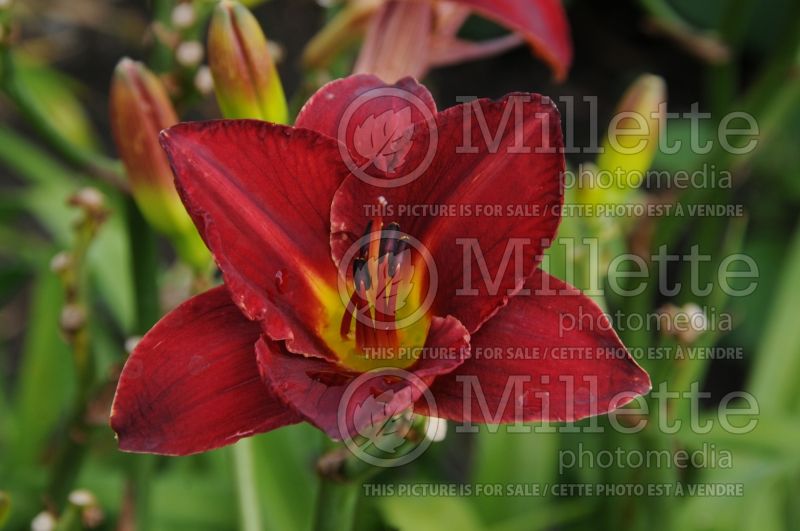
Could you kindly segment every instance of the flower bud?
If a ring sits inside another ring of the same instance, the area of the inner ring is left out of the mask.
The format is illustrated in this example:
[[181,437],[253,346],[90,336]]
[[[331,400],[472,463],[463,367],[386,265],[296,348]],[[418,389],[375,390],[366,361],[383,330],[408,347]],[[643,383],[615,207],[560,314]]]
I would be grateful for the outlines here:
[[53,273],[60,275],[68,271],[73,265],[73,260],[72,255],[66,251],[62,251],[53,256],[50,263],[50,268]]
[[608,134],[602,146],[603,150],[597,160],[598,171],[607,174],[603,176],[614,181],[615,192],[624,192],[638,187],[642,182],[654,159],[658,145],[659,132],[666,108],[666,86],[664,80],[658,76],[646,74],[639,77],[629,88],[624,95],[610,124]]
[[670,303],[659,310],[666,318],[665,327],[663,331],[664,334],[675,338],[682,343],[688,345],[694,344],[709,328],[709,320],[705,312],[696,303],[690,303],[678,308]]
[[197,41],[185,41],[178,45],[175,51],[175,56],[178,63],[188,68],[196,66],[203,60],[204,50],[202,44]]
[[60,328],[67,334],[74,334],[81,330],[86,325],[86,315],[84,310],[78,304],[68,304],[63,307],[60,317]]
[[425,438],[433,442],[440,442],[445,439],[447,432],[447,422],[445,419],[434,417],[428,417],[425,426]]
[[176,191],[169,162],[159,143],[159,134],[161,130],[178,122],[178,117],[163,85],[156,76],[143,65],[126,58],[117,65],[112,82],[110,101],[110,111],[112,131],[117,149],[126,169],[134,198],[145,219],[157,230],[171,239],[181,257],[192,266],[203,267],[208,263],[209,257]]
[[179,3],[173,9],[171,15],[172,25],[179,29],[185,29],[190,27],[197,21],[196,12],[193,5],[190,3]]
[[108,213],[105,204],[105,196],[97,188],[91,187],[84,187],[69,197],[68,204],[82,209],[90,216],[95,219],[100,221],[104,220]]
[[31,531],[53,531],[56,527],[58,523],[57,520],[53,514],[47,511],[42,511],[34,517],[34,518],[31,522]]
[[217,100],[223,115],[227,118],[252,118],[284,124],[288,121],[288,110],[281,81],[274,64],[266,38],[254,16],[240,3],[226,0],[220,3],[214,11],[209,31],[208,46],[209,65],[213,75]]

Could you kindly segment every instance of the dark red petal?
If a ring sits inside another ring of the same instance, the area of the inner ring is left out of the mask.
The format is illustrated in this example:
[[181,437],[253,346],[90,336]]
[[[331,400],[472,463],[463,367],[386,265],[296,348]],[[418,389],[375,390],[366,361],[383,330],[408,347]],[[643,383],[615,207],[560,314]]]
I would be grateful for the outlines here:
[[[447,376],[437,378],[431,388],[435,397],[439,416],[457,421],[503,423],[518,421],[571,421],[602,414],[628,403],[637,396],[647,393],[651,387],[649,377],[629,355],[598,306],[576,289],[540,271],[525,285],[531,287],[533,295],[518,295],[471,338],[471,358]],[[465,386],[472,386],[468,410],[464,408]],[[520,404],[519,417],[515,416],[515,404]],[[508,390],[505,407],[501,407],[503,396]],[[486,412],[481,406],[480,395],[485,399]]]
[[231,301],[228,291],[222,286],[190,299],[163,318],[139,343],[125,365],[119,381],[111,413],[111,426],[118,436],[120,448],[125,451],[177,455],[187,455],[231,444],[243,437],[268,431],[300,420],[293,411],[276,399],[260,378],[256,361],[254,346],[260,335],[260,326],[246,319]]
[[[278,342],[261,339],[256,347],[259,364],[264,380],[278,397],[297,411],[300,415],[332,437],[338,439],[344,438],[339,426],[339,405],[348,387],[360,374],[318,358],[306,358],[287,353]],[[460,365],[468,354],[469,335],[462,325],[453,317],[443,318],[434,318],[426,346],[426,352],[408,372],[414,374],[424,386],[428,386],[435,376],[448,373]],[[426,391],[412,381],[391,377],[371,379],[368,386],[359,386],[348,402],[345,414],[347,433],[355,433],[357,429],[353,424],[353,409],[359,406],[369,396],[379,396],[390,390],[393,394],[386,408],[385,415],[391,416],[411,406]]]
[[332,81],[320,88],[306,103],[301,110],[295,122],[296,127],[308,128],[337,139],[347,146],[350,153],[357,157],[354,141],[357,127],[367,122],[369,117],[381,117],[391,110],[395,110],[411,106],[411,122],[429,119],[436,113],[436,105],[429,91],[415,80],[409,77],[403,78],[393,84],[387,84],[374,75],[359,74]]
[[572,60],[572,46],[568,21],[561,0],[452,0],[458,3],[471,7],[483,15],[511,29],[522,33],[537,55],[549,64],[558,80],[565,79]]
[[[454,315],[472,333],[516,292],[533,272],[542,252],[549,244],[558,226],[563,195],[562,177],[564,169],[563,143],[558,112],[554,105],[541,96],[533,94],[512,94],[498,102],[483,100],[454,107],[437,115],[434,129],[428,129],[427,124],[415,124],[405,162],[396,169],[395,178],[406,180],[417,172],[422,174],[401,186],[390,186],[393,180],[385,178],[376,185],[359,174],[349,175],[335,195],[331,215],[331,245],[334,258],[338,263],[360,236],[370,218],[370,206],[374,209],[384,200],[387,204],[383,221],[397,221],[402,231],[421,241],[430,251],[438,273],[436,300],[432,309],[435,315]],[[429,161],[431,139],[438,136],[436,149]],[[466,131],[472,131],[467,144],[464,139]],[[493,141],[484,140],[484,129]]]
[[290,351],[326,354],[314,331],[323,308],[319,301],[319,286],[336,286],[337,273],[331,262],[327,239],[331,198],[346,172],[335,141],[311,131],[294,129],[252,120],[223,120],[219,121],[180,124],[162,132],[162,143],[168,153],[183,201],[220,267],[235,304],[251,319],[262,321],[266,333],[274,340],[286,340]]

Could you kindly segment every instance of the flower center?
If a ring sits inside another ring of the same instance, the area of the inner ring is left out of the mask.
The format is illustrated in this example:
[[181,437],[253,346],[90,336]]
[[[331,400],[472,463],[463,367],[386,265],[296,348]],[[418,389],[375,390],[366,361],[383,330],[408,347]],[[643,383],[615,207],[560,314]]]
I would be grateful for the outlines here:
[[428,282],[428,274],[424,258],[412,243],[412,239],[401,231],[399,224],[393,222],[385,224],[379,215],[367,224],[364,234],[344,257],[341,265],[349,269],[346,282],[347,296],[342,297],[338,330],[335,338],[332,318],[323,334],[328,344],[337,354],[343,364],[351,368],[362,371],[380,367],[408,367],[417,360],[425,343],[431,319],[423,305]]

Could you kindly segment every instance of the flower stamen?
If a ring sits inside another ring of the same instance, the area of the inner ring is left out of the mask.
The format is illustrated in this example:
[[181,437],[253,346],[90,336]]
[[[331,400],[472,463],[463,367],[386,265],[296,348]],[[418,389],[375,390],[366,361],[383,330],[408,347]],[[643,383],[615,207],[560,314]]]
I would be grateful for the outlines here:
[[355,318],[355,338],[356,350],[365,355],[392,358],[400,345],[398,336],[397,313],[404,303],[403,298],[410,290],[413,273],[407,236],[401,232],[399,224],[394,222],[384,225],[382,218],[378,216],[367,224],[359,254],[353,261],[352,275],[353,291],[341,321],[340,332],[342,339],[351,338],[352,322]]

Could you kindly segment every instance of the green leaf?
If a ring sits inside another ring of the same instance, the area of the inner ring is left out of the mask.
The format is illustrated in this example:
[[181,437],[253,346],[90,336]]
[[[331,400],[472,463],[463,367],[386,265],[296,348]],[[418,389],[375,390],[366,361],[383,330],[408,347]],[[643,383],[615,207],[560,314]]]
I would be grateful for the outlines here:
[[797,295],[800,291],[800,230],[797,230],[778,283],[780,287],[768,310],[769,316],[760,344],[748,388],[758,401],[763,414],[777,415],[798,408],[798,375],[800,375],[800,328],[797,324]]
[[62,288],[56,276],[50,272],[47,266],[43,265],[37,275],[31,302],[20,370],[17,378],[18,386],[16,390],[17,432],[11,450],[14,465],[20,467],[37,461],[54,427],[59,424],[72,401],[75,390],[74,366],[69,348],[59,334],[59,320],[62,303]]
[[310,529],[314,510],[315,491],[318,479],[312,466],[320,452],[320,438],[316,429],[304,423],[283,428],[256,437],[252,440],[256,467],[256,480],[261,499],[264,524],[266,529]]
[[444,529],[456,529],[460,531],[479,531],[485,528],[479,523],[478,517],[473,508],[465,498],[445,496],[389,496],[381,498],[378,502],[378,506],[387,524],[401,531],[440,531]]
[[[0,162],[13,170],[26,181],[27,185],[19,194],[18,202],[38,220],[61,248],[70,247],[73,237],[71,228],[76,214],[67,204],[68,197],[87,182],[55,162],[41,149],[10,130],[0,127]],[[119,196],[108,190],[107,201],[112,213],[97,237],[89,254],[89,266],[92,278],[114,317],[124,330],[129,331],[133,328],[133,290],[131,282],[130,259],[128,237],[123,220],[124,209]]]
[[54,128],[77,145],[86,149],[95,149],[98,145],[97,136],[93,129],[87,113],[82,104],[74,92],[80,85],[73,79],[52,68],[20,55],[18,58],[16,75],[17,81],[33,95],[32,100],[41,113],[49,117]]
[[[475,484],[498,484],[504,487],[511,484],[525,485],[534,483],[541,485],[551,484],[556,478],[557,468],[556,456],[559,446],[559,435],[547,433],[509,433],[504,425],[495,433],[489,433],[484,430],[476,439],[474,470],[473,480]],[[533,506],[543,506],[543,499],[518,496],[478,496],[473,500],[483,520],[488,523],[495,523],[514,516],[528,513]]]

